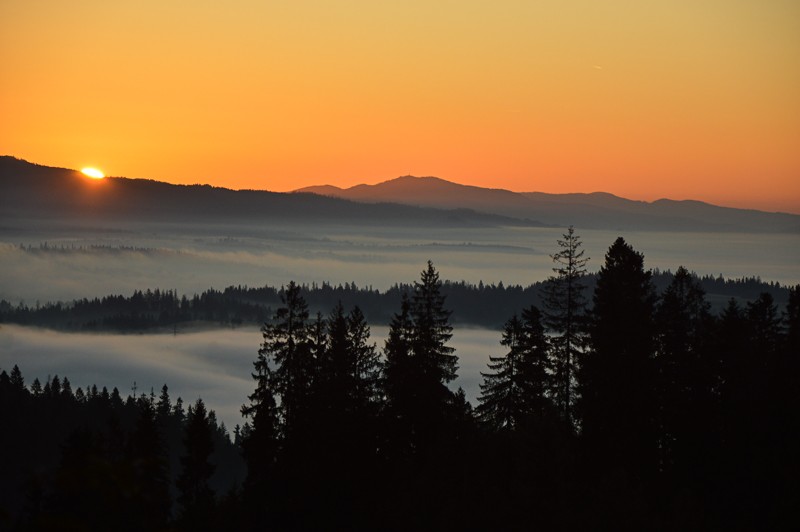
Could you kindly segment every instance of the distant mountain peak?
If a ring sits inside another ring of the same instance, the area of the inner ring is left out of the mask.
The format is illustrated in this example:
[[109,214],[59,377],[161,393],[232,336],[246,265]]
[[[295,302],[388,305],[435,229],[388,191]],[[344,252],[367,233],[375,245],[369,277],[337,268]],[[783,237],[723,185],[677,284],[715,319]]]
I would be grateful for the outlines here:
[[663,199],[652,202],[626,199],[608,192],[554,194],[539,192],[515,192],[498,188],[487,188],[457,183],[433,176],[404,175],[374,184],[361,184],[346,188],[329,186],[309,187],[298,190],[368,203],[400,203],[414,206],[452,209],[467,208],[475,211],[564,226],[573,225],[579,228],[640,229],[694,231],[705,230],[776,232],[799,232],[800,216],[721,207],[695,200],[675,200]]

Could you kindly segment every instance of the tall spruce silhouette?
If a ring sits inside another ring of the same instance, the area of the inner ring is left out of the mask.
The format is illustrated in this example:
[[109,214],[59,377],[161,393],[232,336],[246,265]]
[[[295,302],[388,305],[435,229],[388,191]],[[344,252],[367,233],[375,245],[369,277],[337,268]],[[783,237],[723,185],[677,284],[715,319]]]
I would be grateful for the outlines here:
[[553,269],[555,275],[551,275],[543,286],[544,294],[544,320],[551,335],[550,366],[550,393],[562,417],[570,428],[573,424],[574,408],[576,397],[576,372],[585,344],[585,285],[583,281],[589,257],[584,258],[585,251],[581,249],[582,244],[573,226],[569,226],[562,239],[556,240],[561,250],[550,256],[556,265]]
[[611,246],[605,256],[605,262],[598,273],[589,336],[590,348],[580,372],[582,427],[584,440],[591,448],[597,464],[606,463],[624,472],[631,484],[636,485],[645,480],[651,480],[657,470],[656,405],[656,373],[654,363],[654,306],[656,297],[651,282],[651,273],[644,270],[644,258],[620,237]]
[[[411,309],[411,314],[414,330],[412,345],[412,352],[424,374],[431,381],[442,385],[455,379],[457,375],[457,356],[453,354],[455,349],[446,345],[452,336],[452,327],[449,322],[451,312],[444,308],[445,298],[441,292],[442,284],[432,262],[428,261],[427,268],[422,271],[420,281],[415,281]],[[442,391],[442,386],[435,386]]]
[[259,352],[258,366],[272,365],[273,369],[268,372],[272,389],[281,397],[278,407],[283,427],[284,437],[289,438],[302,431],[306,420],[304,411],[309,407],[309,399],[314,378],[315,364],[312,355],[312,345],[311,329],[308,323],[309,315],[307,303],[301,294],[301,288],[292,280],[280,296],[283,304],[276,312],[273,319],[262,327],[263,342]]
[[193,406],[188,407],[184,431],[184,440],[185,453],[181,458],[181,472],[176,483],[179,492],[178,501],[180,508],[180,522],[184,530],[211,530],[213,526],[215,499],[214,494],[209,485],[209,481],[216,467],[209,461],[214,450],[213,429],[204,402],[199,397]]
[[385,362],[381,384],[383,392],[385,431],[383,446],[383,454],[392,462],[403,462],[409,459],[413,450],[411,441],[412,427],[412,406],[414,402],[414,389],[411,385],[414,378],[414,369],[412,357],[413,324],[411,318],[411,302],[408,294],[404,292],[401,297],[400,311],[392,317],[389,327],[389,332],[383,348]]
[[514,430],[534,416],[543,416],[548,408],[549,400],[546,396],[549,343],[541,321],[541,314],[535,306],[524,310],[521,320],[516,314],[506,322],[500,343],[509,350],[503,357],[490,357],[489,373],[481,373],[483,381],[480,385],[481,393],[476,413],[481,420],[496,430]]
[[442,284],[432,262],[428,261],[426,269],[422,271],[420,281],[415,282],[410,311],[412,325],[410,366],[412,379],[404,385],[411,388],[412,400],[410,416],[416,427],[412,430],[424,439],[432,437],[447,417],[455,397],[446,385],[457,377],[457,357],[454,353],[455,349],[447,345],[452,336],[452,327],[449,322],[450,312],[445,307],[445,298],[441,292]]
[[441,292],[441,282],[432,262],[428,261],[426,269],[422,271],[420,281],[415,282],[412,297],[402,296],[400,313],[393,318],[384,350],[386,360],[383,383],[392,451],[408,457],[429,444],[454,404],[455,397],[446,385],[456,377],[457,357],[447,343],[452,336],[452,327],[449,322],[450,312],[444,308],[445,299]]
[[717,377],[719,369],[712,353],[710,337],[715,325],[704,292],[697,279],[683,267],[679,267],[670,284],[662,295],[655,314],[657,326],[657,348],[656,365],[658,373],[659,434],[660,467],[665,473],[702,478],[702,473],[713,458],[713,428],[715,418]]
[[133,496],[139,509],[137,516],[140,524],[144,527],[157,529],[165,525],[169,517],[171,505],[166,457],[162,433],[157,423],[154,402],[143,394],[135,402],[138,412],[135,428],[128,443],[128,459],[133,465]]

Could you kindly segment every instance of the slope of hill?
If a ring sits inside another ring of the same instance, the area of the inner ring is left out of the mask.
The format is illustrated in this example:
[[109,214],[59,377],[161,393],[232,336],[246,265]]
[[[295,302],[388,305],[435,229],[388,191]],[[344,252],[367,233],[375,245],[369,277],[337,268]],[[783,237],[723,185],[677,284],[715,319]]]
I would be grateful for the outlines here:
[[677,201],[664,199],[653,202],[635,201],[600,192],[581,194],[550,194],[538,192],[518,193],[501,189],[490,189],[458,184],[434,177],[405,176],[373,185],[359,185],[345,189],[330,186],[306,187],[295,192],[306,192],[364,202],[394,201],[415,206],[446,208],[459,207],[562,226],[572,224],[578,227],[623,230],[708,231],[785,232],[800,233],[800,219],[798,215],[721,207],[697,201]]
[[100,180],[92,180],[74,170],[36,165],[4,155],[0,160],[0,221],[16,219],[127,220],[191,223],[198,222],[250,223],[264,221],[283,221],[317,223],[370,223],[382,225],[427,226],[434,224],[445,227],[495,226],[500,225],[532,225],[518,219],[490,213],[479,213],[466,208],[441,209],[412,206],[385,202],[368,204],[313,194],[280,193],[250,190],[237,191],[205,185],[175,185],[151,180],[110,177]]

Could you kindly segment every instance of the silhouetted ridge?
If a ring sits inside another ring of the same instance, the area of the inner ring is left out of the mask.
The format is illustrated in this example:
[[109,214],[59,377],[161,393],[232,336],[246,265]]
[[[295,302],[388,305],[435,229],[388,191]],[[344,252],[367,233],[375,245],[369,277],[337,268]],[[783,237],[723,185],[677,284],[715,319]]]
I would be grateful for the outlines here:
[[91,221],[135,220],[192,223],[216,222],[245,223],[268,221],[311,223],[327,222],[409,226],[435,224],[443,226],[468,226],[527,225],[521,221],[500,215],[477,213],[458,205],[446,210],[416,207],[387,202],[376,205],[368,205],[343,199],[316,195],[248,190],[234,190],[206,185],[175,185],[153,180],[110,177],[97,181],[89,180],[78,171],[37,166],[11,157],[3,157],[0,161],[0,210],[6,218],[63,218]]
[[363,202],[391,201],[418,206],[442,208],[466,207],[478,211],[560,226],[572,225],[583,228],[601,228],[619,230],[724,231],[761,232],[800,232],[800,215],[723,207],[693,200],[661,200],[650,202],[626,199],[606,192],[555,194],[537,192],[518,193],[506,190],[457,184],[437,177],[402,176],[373,185],[363,184],[344,189],[328,186],[307,187],[299,190]]

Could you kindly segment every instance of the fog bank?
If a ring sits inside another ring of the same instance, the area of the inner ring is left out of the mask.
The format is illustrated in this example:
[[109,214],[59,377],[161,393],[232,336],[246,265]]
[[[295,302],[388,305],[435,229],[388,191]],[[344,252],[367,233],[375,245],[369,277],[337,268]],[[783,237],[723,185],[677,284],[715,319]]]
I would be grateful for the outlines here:
[[[37,377],[43,384],[49,376],[68,377],[73,388],[95,385],[118,388],[123,397],[130,395],[135,381],[138,394],[153,391],[158,395],[163,384],[167,384],[173,403],[180,395],[186,405],[201,397],[231,431],[236,424],[243,424],[239,409],[256,386],[250,374],[263,336],[257,328],[227,329],[171,334],[94,334],[66,333],[3,324],[0,328],[0,368],[8,372],[14,364],[18,365],[28,386]],[[452,387],[462,386],[473,405],[479,393],[480,371],[485,371],[488,356],[501,354],[500,332],[483,329],[457,329],[451,342],[459,358],[459,376]],[[372,340],[381,348],[388,331],[388,327],[372,327]]]

